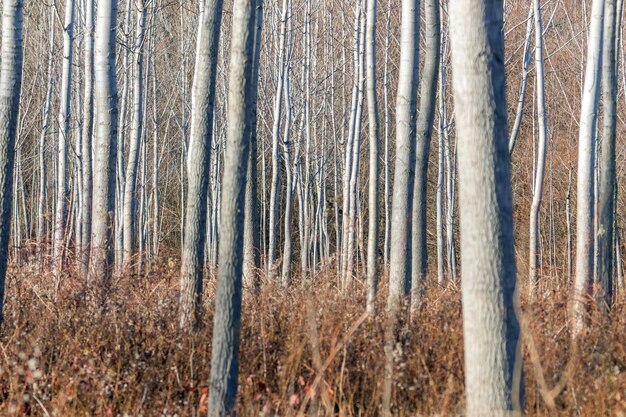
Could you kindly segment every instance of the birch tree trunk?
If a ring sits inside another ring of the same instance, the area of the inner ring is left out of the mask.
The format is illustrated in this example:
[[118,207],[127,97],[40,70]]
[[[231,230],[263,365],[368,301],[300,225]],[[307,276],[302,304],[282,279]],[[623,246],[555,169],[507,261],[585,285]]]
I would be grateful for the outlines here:
[[72,74],[73,33],[74,21],[74,0],[67,0],[65,6],[65,13],[63,27],[63,59],[59,111],[59,127],[57,157],[57,186],[53,248],[53,270],[57,280],[61,272],[67,212],[67,202],[68,194],[67,190],[68,172],[67,143],[69,139],[71,90]]
[[461,244],[463,321],[465,354],[466,416],[510,416],[513,410],[520,412],[520,381],[514,381],[515,362],[520,360],[519,343],[520,327],[514,311],[516,276],[514,248],[510,162],[508,149],[504,61],[503,0],[469,0],[450,2],[450,11],[453,81],[459,153],[459,201]]
[[379,151],[379,126],[378,105],[376,91],[376,20],[377,0],[367,0],[366,21],[366,40],[365,44],[366,54],[366,89],[369,125],[369,191],[368,198],[369,212],[367,258],[367,274],[368,286],[367,309],[370,315],[374,315],[375,309],[376,294],[378,289],[378,264],[377,260],[378,242],[379,206],[378,189],[379,163],[378,155]]
[[10,233],[15,145],[17,130],[22,77],[23,45],[22,33],[23,23],[23,0],[4,0],[2,6],[2,31],[0,73],[0,196],[0,253],[0,325],[3,320],[3,314],[5,287],[5,281]]
[[146,7],[143,0],[138,0],[136,4],[137,10],[135,43],[132,50],[133,88],[132,119],[131,133],[129,139],[129,145],[128,162],[126,168],[123,201],[123,243],[122,264],[125,271],[129,272],[131,259],[134,251],[138,229],[136,224],[137,210],[137,179],[143,124],[144,91],[143,86],[143,67],[144,57],[143,50],[146,14]]
[[411,275],[412,279],[411,290],[411,314],[415,315],[421,303],[422,291],[428,270],[426,232],[427,184],[428,164],[436,103],[437,86],[439,65],[440,43],[441,39],[440,30],[439,0],[426,0],[424,5],[426,30],[425,35],[425,59],[421,83],[421,94],[419,112],[417,123],[415,173],[415,178],[413,194],[412,227],[412,260]]
[[220,225],[219,264],[212,345],[211,367],[209,384],[208,409],[208,416],[224,417],[235,415],[235,403],[237,391],[239,343],[241,316],[241,295],[243,260],[243,238],[245,201],[244,200],[250,130],[253,125],[251,118],[252,110],[256,105],[251,99],[256,95],[252,90],[255,84],[247,81],[254,79],[254,37],[255,9],[252,0],[234,0],[228,104],[227,116],[228,120],[227,143],[224,165],[222,203]]
[[577,184],[576,243],[576,274],[571,306],[572,331],[571,336],[575,339],[582,331],[586,323],[585,301],[590,294],[594,271],[594,186],[595,136],[599,104],[600,80],[602,61],[604,5],[604,0],[593,0],[588,40],[586,65],[579,128],[578,165]]
[[535,59],[536,97],[537,109],[538,131],[539,140],[537,148],[537,158],[533,191],[533,197],[531,205],[530,214],[529,249],[529,294],[532,299],[535,295],[535,291],[538,279],[539,256],[538,252],[539,246],[539,219],[544,183],[544,177],[546,157],[547,137],[547,117],[545,107],[545,88],[543,40],[543,29],[540,0],[533,0],[535,35],[535,50],[534,55]]
[[210,152],[212,139],[217,67],[217,54],[223,5],[223,0],[207,0],[201,13],[197,42],[197,52],[192,93],[190,148],[188,164],[188,189],[186,207],[186,224],[182,255],[180,284],[181,290],[179,326],[184,330],[190,330],[196,326],[201,311],[202,281],[204,262],[204,250],[206,235],[208,181],[210,166]]
[[598,246],[597,251],[598,255],[595,275],[598,282],[596,300],[605,307],[611,307],[613,292],[613,283],[614,213],[616,178],[616,141],[617,103],[616,42],[616,0],[605,0],[602,61],[602,88],[603,128],[599,159],[598,205],[599,221],[596,233]]
[[107,284],[112,274],[113,250],[113,232],[115,188],[116,151],[118,114],[116,69],[115,62],[117,0],[100,0],[97,9],[94,48],[94,160],[92,215],[92,238],[90,268],[91,282]]

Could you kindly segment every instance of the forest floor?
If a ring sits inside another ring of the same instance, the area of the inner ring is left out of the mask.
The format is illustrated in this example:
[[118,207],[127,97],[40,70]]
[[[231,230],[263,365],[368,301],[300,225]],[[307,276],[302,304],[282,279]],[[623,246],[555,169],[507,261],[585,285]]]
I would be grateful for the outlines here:
[[[10,267],[7,285],[5,318],[0,339],[0,415],[75,416],[194,416],[206,413],[206,395],[210,361],[214,280],[207,280],[203,324],[192,337],[178,333],[177,306],[178,265],[171,260],[142,278],[125,278],[114,282],[105,308],[92,307],[83,281],[72,275],[65,276],[54,295],[54,279],[34,266]],[[365,294],[362,287],[349,296],[341,295],[329,274],[317,278],[315,284],[295,286],[287,292],[274,283],[266,283],[258,296],[245,293],[241,337],[238,417],[303,415],[376,416],[380,411],[385,354],[383,348],[385,317],[370,320],[363,315]],[[610,317],[591,312],[591,331],[583,337],[577,349],[571,346],[567,324],[567,291],[554,287],[532,304],[522,299],[522,322],[527,330],[523,342],[526,415],[626,416],[626,297],[619,298]],[[394,409],[397,416],[455,416],[463,413],[463,339],[459,288],[452,286],[427,290],[421,312],[413,322],[404,324],[394,370],[395,380]],[[383,284],[378,305],[383,306],[386,289]]]

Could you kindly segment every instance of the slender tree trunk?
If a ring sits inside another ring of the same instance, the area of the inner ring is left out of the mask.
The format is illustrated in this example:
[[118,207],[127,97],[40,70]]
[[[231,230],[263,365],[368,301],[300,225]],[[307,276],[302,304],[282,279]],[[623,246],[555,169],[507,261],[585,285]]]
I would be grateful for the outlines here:
[[215,91],[217,68],[217,58],[223,2],[222,0],[207,0],[200,16],[197,43],[197,52],[192,91],[191,125],[190,148],[188,166],[188,185],[185,234],[183,248],[180,283],[181,287],[180,312],[180,327],[184,330],[191,330],[198,322],[201,311],[202,281],[204,262],[205,235],[207,214],[207,196],[215,99]]
[[37,220],[37,240],[39,247],[39,260],[43,268],[43,257],[47,243],[46,238],[46,218],[45,214],[46,210],[47,190],[47,173],[45,153],[46,149],[46,140],[49,128],[49,120],[54,81],[54,54],[56,18],[54,7],[50,7],[50,34],[47,70],[48,79],[46,97],[43,112],[43,121],[39,144],[39,169],[40,173],[39,182],[39,188]]
[[208,415],[219,417],[234,416],[238,377],[238,363],[241,314],[241,293],[243,265],[244,200],[250,130],[253,125],[251,118],[255,104],[252,99],[257,94],[252,91],[254,84],[247,81],[256,78],[254,62],[255,14],[254,3],[250,0],[234,0],[228,106],[228,128],[223,180],[224,188],[221,207],[218,281],[216,294],[208,404]]
[[59,114],[59,121],[57,177],[57,187],[53,249],[54,273],[58,280],[62,266],[62,260],[64,249],[63,245],[65,237],[67,210],[67,202],[68,194],[67,190],[68,172],[67,146],[69,141],[71,91],[72,75],[73,30],[74,24],[74,0],[66,0],[65,13],[63,27],[63,59]]
[[418,55],[419,37],[419,19],[420,9],[419,0],[403,0],[402,5],[401,50],[396,109],[396,154],[393,190],[390,259],[390,268],[388,309],[396,309],[410,290],[411,278],[411,233],[410,220],[412,211],[414,171],[415,167],[415,143],[414,134],[416,127],[416,108],[419,53]]
[[128,161],[126,166],[123,201],[123,244],[122,263],[125,271],[130,271],[130,264],[135,249],[138,230],[136,219],[137,215],[137,179],[143,127],[144,89],[143,71],[144,57],[143,48],[145,31],[146,9],[143,0],[139,0],[137,6],[135,45],[132,50],[133,88],[132,118],[131,133],[129,137],[129,146]]
[[616,35],[616,0],[605,0],[602,61],[602,87],[603,129],[599,160],[598,208],[599,217],[598,230],[596,231],[598,247],[598,257],[596,267],[597,291],[596,300],[607,308],[611,306],[613,294],[613,286],[614,212],[615,191],[616,183],[616,158],[617,86],[615,39]]
[[428,164],[436,103],[437,85],[441,36],[440,29],[439,0],[426,0],[425,5],[426,43],[425,60],[421,82],[421,94],[419,112],[417,123],[415,173],[413,196],[412,225],[412,262],[411,275],[412,279],[411,292],[411,315],[415,314],[420,306],[425,278],[428,271],[426,235],[427,182]]
[[267,265],[268,274],[270,278],[275,276],[278,239],[278,209],[280,185],[280,170],[279,139],[282,115],[282,107],[285,79],[285,47],[289,5],[289,0],[283,0],[281,16],[278,52],[278,70],[276,92],[274,100],[274,117],[272,129],[272,169],[270,191],[269,226],[269,243]]
[[517,104],[516,118],[511,133],[509,141],[509,152],[512,153],[516,144],[524,111],[525,98],[530,67],[531,63],[531,59],[534,53],[531,48],[531,44],[533,23],[534,4],[531,4],[526,24],[526,32],[523,51],[522,75],[519,93],[519,98]]
[[[246,184],[245,228],[244,237],[244,280],[254,291],[258,290],[259,284],[259,276],[261,249],[261,240],[259,223],[258,198],[257,160],[258,156],[257,119],[257,110],[256,105],[252,110],[251,120],[253,124],[251,128],[249,157]],[[252,86],[254,97],[252,98],[253,102],[257,102],[259,64],[260,65],[261,38],[263,19],[263,0],[256,0],[254,60],[253,63],[254,67],[253,72],[255,76],[253,80],[254,85]]]
[[379,207],[378,190],[379,162],[378,154],[379,150],[379,129],[378,106],[376,90],[376,20],[377,0],[367,0],[366,21],[366,76],[369,129],[369,188],[368,201],[369,209],[367,260],[367,274],[368,286],[367,309],[370,315],[374,315],[375,309],[376,294],[378,289],[378,264],[377,260],[378,242]]
[[5,289],[5,279],[8,256],[8,249],[10,234],[13,182],[13,176],[15,145],[17,131],[22,78],[23,44],[22,34],[23,22],[23,0],[4,0],[2,4],[2,31],[0,73],[0,196],[0,253],[0,325],[3,320],[3,313]]
[[535,27],[535,65],[537,116],[539,136],[539,141],[537,149],[537,157],[533,191],[533,197],[530,212],[529,251],[529,294],[531,298],[535,296],[535,292],[538,279],[539,256],[538,252],[539,248],[539,218],[543,192],[546,155],[547,141],[547,118],[545,106],[545,90],[543,29],[540,0],[533,0],[534,17]]
[[81,272],[83,276],[87,276],[89,263],[89,248],[91,241],[91,215],[92,193],[92,145],[93,123],[93,92],[94,34],[94,0],[85,0],[85,36],[84,55],[85,67],[84,72],[85,76],[84,93],[83,125],[81,134],[82,138],[82,150],[81,155],[82,169],[82,201],[80,215],[81,229],[82,235],[80,238],[80,250],[78,254],[81,266]]
[[502,0],[471,0],[450,3],[450,16],[453,80],[459,153],[459,200],[462,266],[462,292],[465,359],[466,413],[468,417],[481,416],[510,416],[515,409],[521,413],[520,382],[514,376],[515,363],[521,360],[519,341],[520,327],[514,311],[516,275],[513,234],[512,197],[507,131]]
[[115,60],[117,0],[100,0],[97,9],[94,48],[94,162],[92,216],[92,238],[90,268],[90,280],[98,285],[107,284],[112,275],[115,184],[118,118],[117,84]]
[[604,5],[604,0],[593,0],[587,50],[587,57],[579,129],[578,167],[577,190],[577,216],[576,223],[577,227],[576,246],[576,276],[572,298],[571,309],[572,328],[571,335],[574,339],[581,333],[585,325],[586,317],[585,307],[587,298],[590,294],[594,270],[594,186],[595,136],[599,104],[600,80],[602,61]]

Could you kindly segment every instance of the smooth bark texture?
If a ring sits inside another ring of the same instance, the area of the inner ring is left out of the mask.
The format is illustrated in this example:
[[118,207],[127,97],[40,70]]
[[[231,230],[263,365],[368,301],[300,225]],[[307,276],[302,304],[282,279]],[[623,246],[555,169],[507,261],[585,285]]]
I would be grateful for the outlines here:
[[547,120],[545,100],[544,50],[543,37],[543,29],[540,0],[533,0],[535,35],[535,64],[536,92],[538,135],[539,139],[537,150],[537,157],[533,193],[533,197],[530,210],[529,251],[529,293],[532,298],[535,294],[535,289],[538,281],[539,255],[539,218],[543,192],[547,142]]
[[243,264],[244,200],[250,130],[253,125],[251,118],[255,104],[251,99],[257,95],[252,91],[254,83],[248,82],[255,77],[254,70],[255,7],[252,0],[235,0],[233,11],[233,19],[227,115],[228,119],[227,144],[224,163],[222,203],[221,208],[218,276],[212,344],[211,369],[209,384],[208,407],[208,415],[212,417],[235,416],[234,410],[237,391],[239,342],[241,319],[241,295]]
[[366,40],[365,44],[366,60],[366,91],[368,111],[369,131],[369,169],[368,218],[367,275],[368,288],[367,303],[367,311],[373,316],[375,309],[375,300],[378,287],[378,262],[377,258],[378,244],[379,202],[378,196],[379,158],[379,127],[378,104],[376,92],[376,20],[377,0],[367,0],[366,19]]
[[117,0],[100,0],[97,10],[94,51],[94,160],[92,215],[92,236],[91,255],[89,272],[91,281],[97,284],[104,284],[109,281],[112,275],[113,249],[113,233],[115,186],[115,171],[118,111],[116,67],[115,63]]
[[415,178],[413,195],[412,226],[412,237],[411,298],[410,305],[412,316],[416,313],[421,303],[422,293],[426,276],[428,270],[426,232],[427,185],[428,163],[436,103],[437,86],[441,35],[440,30],[440,15],[439,0],[426,0],[424,5],[425,21],[425,59],[420,88],[421,90],[419,112],[417,123],[415,171]]
[[2,11],[2,35],[0,73],[0,211],[0,325],[3,320],[5,285],[5,278],[7,265],[12,203],[14,159],[22,78],[22,70],[23,52],[22,48],[23,0],[3,0]]
[[594,271],[594,190],[595,136],[599,104],[600,80],[602,61],[604,0],[593,0],[587,50],[587,57],[579,127],[577,190],[576,237],[576,274],[571,306],[571,318],[572,322],[571,335],[574,339],[581,333],[585,325],[586,317],[585,307],[590,294]]
[[514,247],[510,163],[507,139],[507,122],[504,67],[503,0],[455,0],[450,3],[450,21],[454,94],[458,140],[459,199],[462,277],[463,328],[464,335],[466,412],[468,417],[497,416],[510,416],[515,410],[521,413],[519,384],[514,383],[514,371],[519,345],[520,327],[514,311],[516,278]]
[[181,329],[188,330],[195,326],[200,315],[206,232],[208,183],[210,164],[210,152],[212,139],[217,67],[217,53],[223,4],[223,0],[207,0],[200,16],[198,33],[195,70],[192,91],[191,125],[188,167],[188,187],[186,207],[186,223],[182,257],[180,282],[181,288],[179,323]]
[[605,0],[602,70],[602,89],[603,127],[602,136],[598,158],[599,170],[598,199],[597,199],[599,219],[596,235],[598,245],[595,276],[597,280],[596,299],[602,307],[609,308],[612,302],[613,290],[614,232],[616,173],[616,144],[617,100],[616,45],[616,0]]

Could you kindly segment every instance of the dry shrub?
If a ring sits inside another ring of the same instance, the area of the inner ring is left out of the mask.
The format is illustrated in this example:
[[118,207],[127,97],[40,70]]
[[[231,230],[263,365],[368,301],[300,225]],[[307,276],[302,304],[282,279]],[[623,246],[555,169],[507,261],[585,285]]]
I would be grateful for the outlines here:
[[[53,277],[33,266],[12,267],[9,278],[5,322],[2,329],[0,364],[0,415],[83,416],[193,416],[206,413],[205,403],[210,360],[214,278],[207,279],[204,322],[195,336],[181,335],[176,327],[178,266],[170,260],[141,278],[133,277],[114,281],[105,305],[85,302],[92,297],[83,280],[70,273],[63,278],[56,294]],[[259,295],[245,294],[241,341],[238,416],[336,415],[341,416],[376,416],[379,412],[384,366],[384,317],[363,320],[364,288],[356,288],[354,294],[345,297],[336,288],[332,274],[326,273],[286,291],[274,283],[265,283]],[[457,287],[428,289],[422,310],[414,321],[405,323],[396,347],[394,410],[398,416],[435,415],[461,415],[463,408],[463,348],[460,295]],[[556,409],[551,411],[542,398],[533,360],[525,353],[526,406],[528,415],[619,415],[626,412],[626,304],[621,297],[609,318],[597,312],[592,314],[592,331],[584,336],[563,389],[555,399]],[[561,380],[572,355],[566,321],[566,293],[556,290],[532,304],[522,303],[524,314],[549,390]],[[384,306],[385,288],[380,293],[379,306]]]

